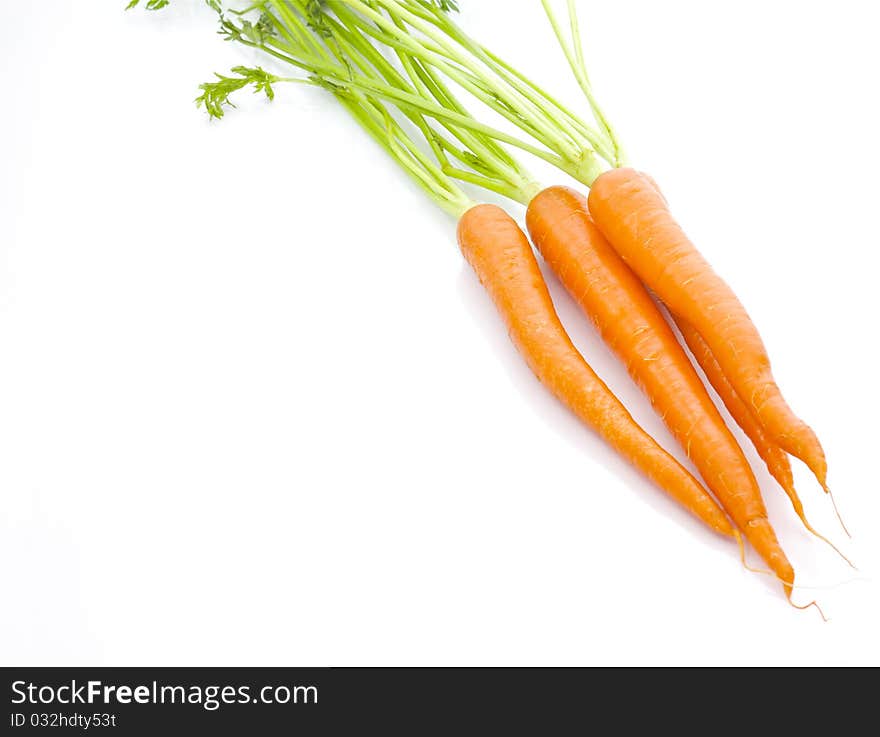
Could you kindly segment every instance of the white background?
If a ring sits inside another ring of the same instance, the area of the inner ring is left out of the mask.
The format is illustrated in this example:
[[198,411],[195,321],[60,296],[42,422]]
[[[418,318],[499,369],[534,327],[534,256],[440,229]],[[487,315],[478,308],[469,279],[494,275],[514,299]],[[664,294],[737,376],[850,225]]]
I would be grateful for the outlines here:
[[[581,2],[593,82],[636,165],[655,175],[691,236],[738,292],[762,330],[789,401],[819,432],[829,457],[830,481],[855,537],[845,542],[816,483],[798,466],[796,481],[815,524],[843,543],[859,564],[861,580],[800,529],[781,492],[756,461],[771,516],[803,582],[825,588],[797,592],[799,602],[817,595],[832,621],[788,607],[777,584],[742,569],[733,546],[709,533],[619,460],[548,395],[518,358],[488,299],[455,248],[454,224],[417,191],[321,90],[281,87],[273,105],[245,92],[222,124],[210,123],[192,103],[197,83],[251,57],[215,35],[212,15],[196,0],[156,14],[122,11],[123,2],[4,2],[0,36],[0,492],[0,660],[5,664],[875,664],[880,664],[878,424],[879,210],[878,13],[875,2]],[[580,102],[536,1],[462,0],[466,26],[569,100]],[[671,438],[552,277],[559,312],[582,352],[644,425],[672,450]],[[537,168],[547,183],[564,178]]]

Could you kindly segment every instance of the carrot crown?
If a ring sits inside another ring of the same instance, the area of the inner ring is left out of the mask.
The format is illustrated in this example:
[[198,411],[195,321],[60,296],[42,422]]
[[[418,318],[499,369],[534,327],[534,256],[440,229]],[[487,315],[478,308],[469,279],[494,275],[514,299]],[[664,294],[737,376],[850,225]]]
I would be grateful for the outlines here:
[[[357,120],[445,210],[459,214],[469,201],[453,180],[476,185],[526,204],[539,189],[532,178],[504,147],[512,147],[537,157],[590,185],[606,165],[619,166],[623,158],[617,138],[595,98],[587,75],[574,0],[568,0],[570,38],[548,0],[541,1],[572,71],[588,101],[594,123],[585,122],[560,101],[466,33],[450,17],[458,4],[452,0],[257,0],[242,10],[224,10],[218,0],[205,0],[220,18],[220,32],[225,38],[259,50],[298,72],[296,76],[275,75],[260,68],[240,66],[202,86],[197,102],[214,118],[221,118],[232,94],[248,86],[272,99],[276,82],[298,82],[318,85],[332,92]],[[465,92],[524,133],[524,138],[474,118],[462,104],[453,90]],[[148,10],[165,6],[170,0],[146,0]]]

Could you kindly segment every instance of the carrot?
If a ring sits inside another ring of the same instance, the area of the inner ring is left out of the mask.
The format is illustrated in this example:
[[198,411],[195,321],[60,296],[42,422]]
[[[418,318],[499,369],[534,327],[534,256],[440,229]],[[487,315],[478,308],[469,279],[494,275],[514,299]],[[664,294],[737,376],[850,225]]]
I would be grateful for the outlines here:
[[527,238],[513,219],[500,207],[485,204],[472,207],[462,216],[458,225],[458,241],[463,254],[490,295],[507,326],[511,339],[538,379],[581,420],[591,427],[619,453],[692,513],[714,530],[724,535],[733,536],[734,532],[723,511],[690,473],[637,424],[627,410],[584,360],[572,343],[560,321]]
[[671,215],[665,200],[651,179],[631,168],[606,171],[595,180],[589,194],[589,208],[596,224],[623,259],[675,316],[687,321],[707,343],[725,376],[773,443],[805,462],[827,492],[827,466],[823,450],[813,431],[791,411],[774,381],[766,350],[756,328],[730,287],[714,272]]
[[684,321],[673,316],[674,321],[691,353],[718,394],[733,419],[751,441],[759,455],[765,463],[769,472],[787,495],[795,512],[807,530],[834,549],[852,568],[856,566],[826,537],[817,531],[808,521],[801,501],[794,486],[793,475],[787,453],[768,439],[763,429],[730,385],[708,346],[696,330]]
[[791,584],[794,576],[769,522],[758,485],[746,459],[673,332],[651,296],[594,225],[587,210],[587,199],[570,188],[557,186],[545,189],[532,200],[527,210],[527,224],[533,243],[599,332],[605,343],[615,352],[697,468],[705,482],[740,529],[783,582]]
[[732,417],[751,441],[759,455],[765,463],[769,472],[790,498],[795,510],[804,523],[809,528],[804,516],[802,505],[794,487],[793,476],[788,456],[781,448],[770,441],[760,425],[733,389],[707,345],[696,330],[683,320],[673,316],[674,321],[692,354]]

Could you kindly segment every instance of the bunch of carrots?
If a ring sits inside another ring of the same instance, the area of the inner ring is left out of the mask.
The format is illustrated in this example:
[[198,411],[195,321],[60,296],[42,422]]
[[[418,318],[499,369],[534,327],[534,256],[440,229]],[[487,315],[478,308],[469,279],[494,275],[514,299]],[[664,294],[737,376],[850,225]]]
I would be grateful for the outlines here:
[[[794,485],[789,455],[805,463],[828,493],[826,456],[816,435],[789,407],[772,375],[769,357],[756,327],[732,289],[713,270],[675,220],[660,189],[651,177],[627,166],[616,135],[595,98],[584,61],[574,0],[567,0],[567,27],[548,0],[540,0],[570,67],[585,96],[593,120],[587,121],[464,31],[451,17],[457,6],[452,0],[260,0],[235,11],[209,0],[226,39],[257,49],[296,74],[287,77],[244,65],[203,85],[197,102],[215,119],[223,116],[231,94],[249,85],[272,100],[277,82],[304,82],[324,87],[435,202],[457,219],[459,248],[495,304],[513,342],[535,375],[562,403],[652,481],[712,529],[742,544],[745,537],[780,582],[790,603],[796,575],[770,523],[760,489],[750,465],[695,369],[693,358],[784,491],[805,527],[821,538],[808,521]],[[574,346],[558,316],[536,260],[532,244],[648,398],[699,473],[702,484],[641,427]],[[587,196],[567,186],[541,186],[511,153],[512,148],[549,162],[590,189]],[[528,236],[502,207],[475,202],[464,187],[489,189],[525,206]],[[506,119],[519,131],[514,135],[474,116],[461,101],[462,93]],[[665,306],[691,357],[658,304]],[[169,0],[148,0],[147,8],[163,7]]]

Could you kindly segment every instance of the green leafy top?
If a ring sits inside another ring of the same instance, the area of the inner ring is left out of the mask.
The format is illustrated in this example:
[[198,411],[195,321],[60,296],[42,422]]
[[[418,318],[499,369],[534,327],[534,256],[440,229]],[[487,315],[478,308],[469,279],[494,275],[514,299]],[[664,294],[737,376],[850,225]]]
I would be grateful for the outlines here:
[[[159,10],[169,5],[172,0],[147,0],[145,7],[148,10],[154,11]],[[207,5],[218,13],[223,12],[219,0],[205,0]],[[130,0],[125,9],[128,10],[140,5],[140,0]]]
[[[158,10],[163,8],[169,4],[171,0],[147,0],[145,7],[148,10]],[[132,9],[140,4],[140,0],[131,0],[126,7],[126,10]]]
[[430,7],[436,8],[444,12],[459,12],[457,0],[416,0],[419,4]]
[[[471,181],[525,202],[538,190],[521,168],[491,139],[484,140],[446,120],[447,129],[458,138],[457,142],[427,122],[418,107],[429,104],[444,118],[450,111],[425,97],[359,34],[346,34],[335,15],[328,13],[325,3],[314,0],[259,0],[242,12],[228,11],[220,16],[221,32],[226,38],[266,52],[298,70],[297,75],[283,78],[260,67],[239,67],[200,86],[201,93],[195,101],[217,120],[232,106],[231,95],[248,86],[272,99],[277,82],[301,82],[326,88],[426,193],[446,211],[459,216],[474,203],[453,180]],[[416,126],[415,131],[407,128],[390,110],[389,102]],[[459,123],[480,125],[462,113],[456,113]],[[425,79],[432,79],[430,71],[424,70]]]
[[[595,123],[586,121],[554,97],[471,37],[452,20],[448,11],[457,8],[457,4],[433,0],[322,0],[316,6],[323,16],[324,27],[333,26],[335,36],[357,37],[397,56],[403,65],[417,65],[451,82],[495,111],[527,135],[536,145],[517,139],[495,138],[539,156],[589,185],[602,170],[600,159],[615,167],[622,163],[622,154],[615,135],[592,93],[583,63],[574,0],[568,2],[572,41],[564,37],[549,0],[542,0],[577,78],[586,95]],[[297,4],[295,0],[264,0],[260,5],[286,6]],[[343,21],[335,26],[327,19],[333,17]],[[427,90],[420,90],[424,97],[434,97]]]
[[[550,95],[471,38],[447,16],[459,8],[456,0],[253,0],[245,10],[222,10],[218,0],[205,0],[218,14],[221,33],[229,40],[260,50],[298,71],[294,76],[278,76],[260,67],[240,66],[201,85],[196,102],[213,119],[221,119],[232,104],[230,96],[248,86],[274,100],[276,82],[299,82],[320,86],[332,93],[370,135],[447,211],[460,214],[471,202],[452,180],[471,183],[525,203],[539,190],[535,181],[503,147],[509,144],[543,159],[589,185],[601,170],[597,156],[616,166],[620,151],[603,115],[596,115],[600,129],[589,126]],[[468,92],[527,134],[525,139],[477,120],[460,104],[449,83]],[[542,0],[582,87],[590,92],[578,39],[567,42],[547,0]],[[146,8],[155,10],[168,5],[170,0],[146,0]],[[576,37],[577,23],[570,0],[572,36]],[[594,114],[599,109],[588,94]]]
[[235,107],[229,99],[231,94],[249,85],[254,86],[254,93],[264,92],[268,100],[273,100],[275,95],[272,85],[282,80],[259,67],[251,68],[243,66],[236,66],[230,70],[238,76],[232,77],[216,74],[217,81],[204,83],[198,87],[203,92],[195,101],[198,106],[204,106],[210,117],[214,119],[221,119],[224,115],[224,106]]

